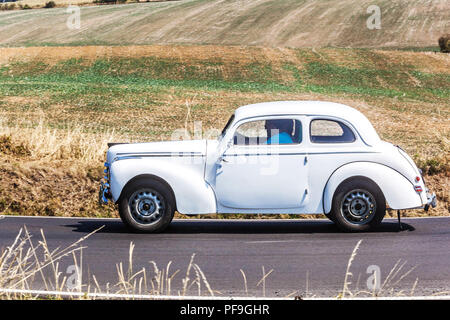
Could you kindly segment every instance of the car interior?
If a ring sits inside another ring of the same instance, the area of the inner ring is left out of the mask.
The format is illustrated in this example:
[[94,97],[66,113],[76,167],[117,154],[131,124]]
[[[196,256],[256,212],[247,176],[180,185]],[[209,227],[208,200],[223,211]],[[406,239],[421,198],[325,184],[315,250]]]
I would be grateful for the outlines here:
[[[266,120],[259,120],[250,123],[246,123],[241,126],[247,125],[249,127],[242,130],[237,129],[234,136],[234,145],[266,145],[268,140],[267,131],[262,129],[261,126],[265,126]],[[299,120],[289,119],[285,119],[288,120],[293,121],[292,129],[289,134],[293,140],[292,144],[297,144],[301,143],[302,139],[302,125]],[[250,126],[252,123],[255,125],[252,129]],[[276,118],[271,120],[277,120]],[[278,143],[281,144],[286,144],[284,143]]]
[[[354,134],[350,128],[344,124],[340,122],[331,120],[321,119],[316,119],[311,121],[310,128],[310,138],[311,142],[316,143],[347,143],[354,142],[356,139]],[[315,123],[317,123],[320,121],[322,125],[318,125],[315,129]]]

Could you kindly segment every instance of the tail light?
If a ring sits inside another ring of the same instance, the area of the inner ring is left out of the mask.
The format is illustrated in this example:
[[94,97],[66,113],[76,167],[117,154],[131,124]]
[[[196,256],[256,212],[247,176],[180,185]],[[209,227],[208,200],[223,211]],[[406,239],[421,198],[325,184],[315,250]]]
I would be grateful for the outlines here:
[[414,186],[415,191],[419,193],[423,191],[423,188],[420,186]]

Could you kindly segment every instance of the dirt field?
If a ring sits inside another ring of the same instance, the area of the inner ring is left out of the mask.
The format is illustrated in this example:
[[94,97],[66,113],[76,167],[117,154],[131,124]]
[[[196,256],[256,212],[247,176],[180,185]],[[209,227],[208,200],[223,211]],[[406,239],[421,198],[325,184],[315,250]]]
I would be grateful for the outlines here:
[[[365,0],[361,1],[347,0],[329,0],[325,1],[307,0],[254,0],[250,1],[238,0],[183,0],[177,1],[81,7],[81,29],[70,30],[66,23],[69,16],[65,8],[4,11],[0,13],[0,46],[77,45],[103,44],[112,45],[139,44],[212,44],[235,45],[256,45],[272,47],[324,47],[329,46],[348,47],[437,47],[437,39],[450,29],[450,2],[446,0]],[[366,25],[368,17],[367,8],[372,5],[379,5],[381,12],[381,29],[369,30]]]
[[345,103],[358,109],[368,116],[383,139],[398,144],[408,152],[425,172],[428,185],[438,195],[439,207],[429,212],[407,211],[405,215],[449,215],[450,139],[450,55],[437,53],[356,49],[302,49],[220,46],[159,46],[107,47],[103,46],[24,48],[0,48],[0,213],[39,215],[88,216],[115,216],[114,207],[99,208],[96,204],[98,182],[102,175],[102,164],[107,141],[153,141],[169,139],[174,129],[183,128],[192,129],[194,121],[201,121],[203,131],[213,128],[221,129],[234,109],[241,105],[263,101],[315,99]]
[[[95,0],[53,0],[55,3],[57,7],[66,7],[70,5],[90,5],[88,6],[95,5],[100,5],[98,4],[94,4]],[[18,0],[14,3],[16,3],[16,9],[18,9],[20,4],[22,5],[26,5],[26,4],[32,7],[33,8],[41,8],[45,6],[45,4],[52,0]],[[131,3],[134,2],[154,2],[175,1],[179,1],[177,0],[140,0],[142,1],[137,0],[134,0],[130,1],[126,1]]]

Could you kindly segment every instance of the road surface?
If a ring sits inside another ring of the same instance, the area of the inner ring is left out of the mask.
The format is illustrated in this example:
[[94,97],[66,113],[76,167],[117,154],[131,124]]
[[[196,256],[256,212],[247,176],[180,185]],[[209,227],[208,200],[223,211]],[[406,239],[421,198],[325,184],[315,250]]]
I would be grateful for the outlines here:
[[[405,230],[399,231],[396,219],[385,219],[376,232],[347,234],[339,232],[332,223],[326,220],[174,220],[166,232],[161,234],[130,234],[119,219],[57,218],[5,216],[0,222],[0,248],[5,248],[12,243],[20,228],[26,225],[36,244],[40,237],[40,228],[44,232],[50,248],[65,247],[98,228],[105,226],[83,242],[83,278],[83,283],[93,283],[92,274],[103,287],[108,281],[111,286],[117,283],[116,263],[123,262],[125,271],[128,266],[128,253],[131,240],[135,245],[133,264],[134,271],[146,267],[148,274],[152,274],[153,268],[148,261],[155,261],[159,268],[165,268],[168,262],[172,260],[171,271],[180,270],[172,281],[172,295],[182,288],[182,281],[192,254],[196,254],[195,261],[204,273],[213,290],[217,290],[224,296],[241,296],[246,295],[282,297],[289,295],[335,297],[343,288],[348,260],[356,244],[362,239],[360,247],[350,269],[353,275],[349,289],[353,292],[369,289],[368,285],[375,283],[372,274],[379,274],[382,284],[398,260],[404,265],[386,287],[385,294],[391,292],[409,294],[415,285],[414,295],[430,295],[450,291],[450,217],[401,219]],[[70,276],[72,271],[65,273],[73,261],[73,257],[66,257],[59,263],[62,276]],[[266,279],[264,289],[262,283],[257,285],[262,276],[263,265],[266,273],[273,269]],[[42,282],[38,277],[32,286],[37,289],[42,288]],[[246,273],[247,290],[240,269]],[[189,293],[195,295],[197,288],[194,284]],[[202,284],[202,294],[207,294],[206,288]]]

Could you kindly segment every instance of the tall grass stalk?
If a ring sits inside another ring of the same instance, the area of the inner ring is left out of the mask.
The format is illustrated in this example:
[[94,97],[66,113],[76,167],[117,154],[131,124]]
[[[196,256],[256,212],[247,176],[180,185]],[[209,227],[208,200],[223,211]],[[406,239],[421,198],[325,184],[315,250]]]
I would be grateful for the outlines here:
[[345,296],[348,292],[351,296],[351,293],[349,289],[349,285],[352,283],[348,279],[354,275],[350,272],[350,268],[353,262],[353,261],[357,254],[357,252],[362,241],[362,239],[358,241],[353,250],[348,262],[346,271],[345,276],[343,289],[341,294],[342,298],[345,298]]
[[[25,225],[18,233],[11,246],[9,246],[0,253],[0,288],[5,289],[17,289],[28,290],[32,289],[33,282],[36,280],[36,275],[40,275],[46,290],[62,290],[66,281],[66,277],[61,277],[61,273],[59,270],[59,262],[65,257],[73,255],[82,250],[81,243],[93,234],[102,228],[97,229],[64,248],[58,248],[50,250],[43,232],[41,231],[41,239],[36,246],[32,241],[32,237]],[[53,281],[45,276],[44,270],[48,267],[51,269],[53,276]]]

